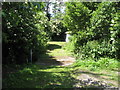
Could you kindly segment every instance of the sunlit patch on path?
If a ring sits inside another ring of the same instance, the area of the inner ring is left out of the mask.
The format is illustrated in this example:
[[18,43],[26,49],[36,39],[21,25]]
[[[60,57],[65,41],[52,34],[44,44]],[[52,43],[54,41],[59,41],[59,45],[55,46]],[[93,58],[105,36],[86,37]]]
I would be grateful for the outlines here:
[[87,74],[82,73],[78,76],[77,77],[76,79],[79,81],[73,86],[80,87],[94,87],[98,88],[96,87],[103,88],[116,88],[110,85],[107,84],[111,84],[114,82],[109,82],[109,80],[102,80],[102,79],[97,77],[97,78],[94,76]]
[[[61,74],[63,73],[65,74],[70,73],[70,76],[73,78],[71,82],[73,82],[72,85],[75,88],[87,87],[90,88],[88,87],[101,88],[114,88],[118,86],[117,83],[112,80],[109,80],[107,76],[105,75],[102,76],[93,72],[87,71],[85,70],[84,72],[83,68],[79,69],[80,70],[75,69],[75,67],[70,66],[76,61],[74,57],[68,52],[62,48],[65,44],[65,42],[49,42],[48,44],[48,48],[47,53],[40,55],[40,59],[35,63],[38,65],[48,66],[52,66],[54,67],[47,69],[42,69],[37,71],[45,72]],[[61,84],[59,83],[55,84],[57,83],[51,83],[47,86],[56,87],[61,87]]]
[[60,66],[66,66],[71,65],[75,62],[75,58],[71,57],[60,57],[62,58],[57,58],[57,61],[59,61],[63,64]]
[[73,64],[75,62],[75,58],[71,56],[69,52],[65,51],[62,47],[66,42],[49,42],[48,45],[48,49],[46,54],[42,54],[40,58],[36,63],[36,64],[41,65],[49,65],[47,66],[51,65],[49,66],[54,65],[67,66]]

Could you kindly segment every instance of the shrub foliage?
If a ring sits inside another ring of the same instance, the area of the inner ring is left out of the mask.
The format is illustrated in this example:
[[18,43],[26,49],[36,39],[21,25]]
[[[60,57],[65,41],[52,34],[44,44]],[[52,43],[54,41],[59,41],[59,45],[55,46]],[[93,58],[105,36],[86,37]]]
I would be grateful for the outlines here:
[[2,40],[3,48],[3,63],[25,63],[29,61],[30,59],[30,51],[32,51],[33,59],[33,61],[37,60],[41,52],[45,51],[46,43],[48,40],[49,33],[49,29],[47,32],[46,27],[50,25],[45,23],[48,23],[47,17],[45,15],[43,11],[44,9],[44,3],[36,3],[32,2],[24,3],[17,3],[9,2],[11,3],[6,2],[4,3],[2,3],[3,8],[2,15],[3,19],[2,17],[3,38]]
[[85,58],[90,57],[95,59],[96,60],[100,58],[101,57],[108,57],[120,59],[120,38],[119,39],[120,31],[119,23],[120,19],[120,8],[118,7],[120,3],[118,2],[110,2],[92,3],[88,4],[84,2],[85,3],[79,2],[73,2],[69,3],[66,3],[66,14],[64,17],[64,25],[69,29],[67,30],[72,31],[72,35],[70,45],[72,49],[71,51],[73,51],[77,58]]

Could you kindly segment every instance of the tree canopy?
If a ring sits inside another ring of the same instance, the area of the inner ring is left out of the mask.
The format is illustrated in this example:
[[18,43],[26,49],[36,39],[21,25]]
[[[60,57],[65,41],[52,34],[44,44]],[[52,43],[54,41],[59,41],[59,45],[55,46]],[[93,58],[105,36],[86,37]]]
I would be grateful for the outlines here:
[[[85,58],[89,57],[97,59],[102,56],[103,57],[109,56],[110,57],[116,58],[120,59],[120,44],[119,46],[120,40],[120,29],[119,25],[120,17],[120,13],[119,2],[89,2],[91,3],[83,2],[68,2],[64,3],[38,2],[25,2],[27,3],[19,2],[6,2],[2,3],[3,8],[2,13],[2,19],[3,35],[2,33],[3,40],[2,38],[3,46],[3,63],[25,63],[30,61],[30,53],[32,52],[33,57],[33,61],[35,61],[39,58],[40,54],[46,51],[47,42],[51,39],[52,40],[58,40],[59,37],[61,41],[65,39],[65,32],[67,31],[71,31],[72,33],[71,41],[69,45],[71,46],[71,51],[79,58]],[[52,5],[53,14],[50,13],[50,5]],[[62,9],[65,8],[65,11]]]
[[[82,58],[90,57],[98,59],[100,57],[106,57],[104,56],[119,58],[118,51],[119,53],[119,41],[120,39],[116,38],[118,37],[119,30],[120,28],[116,25],[118,25],[119,17],[118,12],[119,14],[119,2],[106,2],[96,3],[90,2],[92,3],[82,2],[69,2],[71,3],[66,3],[66,13],[64,17],[64,24],[67,28],[67,30],[72,31],[71,43],[70,43],[72,47],[71,47],[73,52],[74,52],[77,57]],[[117,34],[114,33],[116,32]],[[116,27],[118,28],[115,28]]]

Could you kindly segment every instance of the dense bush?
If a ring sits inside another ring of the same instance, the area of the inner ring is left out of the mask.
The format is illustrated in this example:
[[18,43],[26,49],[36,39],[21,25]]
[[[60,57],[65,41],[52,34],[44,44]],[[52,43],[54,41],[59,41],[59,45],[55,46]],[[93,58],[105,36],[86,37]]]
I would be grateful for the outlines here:
[[84,3],[79,2],[81,3],[70,2],[72,3],[67,3],[66,14],[64,18],[64,24],[68,29],[68,30],[72,31],[72,36],[71,40],[70,45],[72,49],[71,51],[73,51],[77,58],[85,58],[83,59],[90,57],[95,59],[96,60],[100,58],[101,57],[106,57],[116,58],[120,59],[119,55],[120,51],[119,42],[120,41],[119,34],[120,29],[119,24],[119,19],[120,21],[119,15],[120,17],[119,6],[119,2],[115,3],[116,2],[108,2],[94,3],[90,3],[89,5],[84,2]]
[[11,3],[6,2],[4,3],[2,3],[3,8],[2,13],[2,21],[3,37],[2,41],[3,47],[3,63],[25,63],[29,61],[30,59],[30,51],[32,50],[33,57],[33,61],[37,60],[41,52],[45,51],[46,41],[47,43],[48,37],[48,32],[45,31],[48,31],[44,29],[46,29],[45,26],[47,22],[47,18],[45,16],[44,11],[43,13],[44,8],[44,4],[42,3],[37,3],[31,2],[33,3],[27,2],[29,3],[25,3],[9,2]]
[[81,60],[77,59],[79,60],[73,65],[76,67],[81,67],[79,66],[83,67],[87,67],[91,70],[95,70],[98,69],[96,70],[103,69],[107,69],[111,70],[114,69],[118,69],[118,61],[116,59],[106,58],[101,58],[97,61],[99,62],[97,62],[90,58],[85,58],[87,59]]
[[52,31],[51,34],[51,40],[54,41],[65,41],[65,35],[66,29],[63,25],[62,20],[59,20],[55,19],[57,20],[52,19],[51,22],[52,25],[51,30]]
[[[119,60],[120,58],[120,25],[119,27],[120,23],[120,8],[116,7],[117,11],[117,13],[115,14],[113,14],[112,27],[110,28],[111,32],[111,36],[112,46],[113,44],[112,49],[115,53],[115,58],[116,56]],[[116,4],[119,5],[120,5],[120,4]]]

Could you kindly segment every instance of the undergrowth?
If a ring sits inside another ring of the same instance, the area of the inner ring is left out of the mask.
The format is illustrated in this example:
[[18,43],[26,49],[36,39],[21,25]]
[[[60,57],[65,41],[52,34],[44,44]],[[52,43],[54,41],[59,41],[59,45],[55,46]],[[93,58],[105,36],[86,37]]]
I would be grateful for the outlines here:
[[[18,71],[13,73],[9,73],[3,81],[3,88],[70,88],[72,87],[75,80],[75,79],[72,74],[68,68],[64,68],[60,66],[43,66],[31,64],[27,64],[29,65],[24,66],[24,68]],[[22,65],[21,66],[22,68]]]
[[115,69],[117,70],[118,69],[118,65],[119,63],[116,59],[112,58],[114,59],[108,58],[101,58],[97,61],[94,60],[90,58],[86,58],[88,59],[80,60],[79,59],[76,61],[77,62],[73,64],[73,66],[78,67],[88,67],[89,69],[93,71],[97,69],[106,69],[110,70]]

